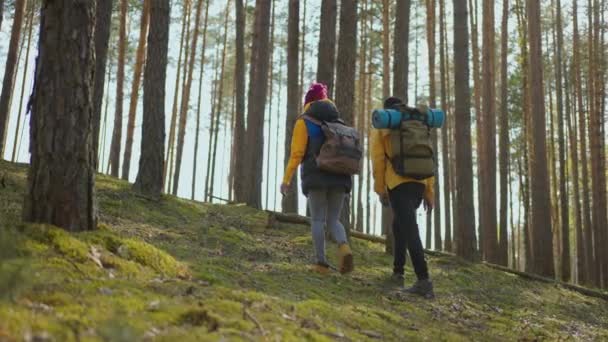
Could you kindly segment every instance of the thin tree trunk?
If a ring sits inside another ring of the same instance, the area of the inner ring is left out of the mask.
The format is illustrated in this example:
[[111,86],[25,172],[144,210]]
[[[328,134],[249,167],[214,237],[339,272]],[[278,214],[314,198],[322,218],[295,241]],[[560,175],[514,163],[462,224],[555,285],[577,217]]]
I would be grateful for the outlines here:
[[181,171],[184,144],[186,132],[186,128],[189,109],[190,94],[193,78],[194,67],[195,63],[197,46],[199,34],[201,15],[203,0],[198,0],[196,8],[195,17],[194,30],[192,39],[192,43],[190,47],[190,56],[188,61],[189,65],[187,72],[187,78],[182,93],[179,124],[178,131],[175,170],[173,185],[173,195],[177,196]]
[[[302,33],[300,38],[301,40],[300,54],[299,88],[302,92],[304,88],[304,71],[305,73],[304,67],[306,63],[306,41],[305,37],[307,36],[307,30],[306,23],[308,18],[307,15],[307,0],[303,0],[303,4],[302,27]],[[302,110],[302,101],[299,102],[299,112],[303,111]]]
[[126,62],[125,57],[127,41],[126,24],[126,19],[128,7],[128,3],[127,0],[120,0],[120,17],[119,40],[119,49],[117,74],[115,108],[115,112],[114,125],[110,150],[110,154],[111,176],[115,177],[119,177],[120,155],[122,139],[122,124],[123,108],[124,86],[125,64]]
[[19,45],[25,12],[26,6],[26,0],[15,0],[15,9],[11,34],[7,56],[5,64],[4,79],[3,77],[2,91],[0,94],[0,160],[4,155],[10,112],[11,99],[15,81],[15,77],[19,61],[18,56]]
[[271,179],[270,174],[271,165],[270,164],[270,155],[272,143],[272,115],[273,117],[272,106],[274,95],[273,81],[274,77],[274,52],[275,30],[275,0],[272,0],[271,19],[270,48],[270,58],[269,81],[269,88],[268,101],[269,105],[268,116],[268,140],[269,138],[266,154],[266,172],[265,181],[266,185],[265,196],[265,209],[269,210],[270,184]]
[[203,26],[201,55],[201,59],[199,73],[199,83],[198,88],[199,88],[197,104],[196,126],[195,135],[195,141],[193,159],[193,163],[191,195],[191,199],[195,201],[196,180],[198,167],[198,153],[200,133],[200,122],[201,102],[203,85],[204,73],[206,59],[205,55],[206,49],[209,12],[209,7],[210,0],[205,0],[205,16]]
[[[436,28],[436,6],[434,0],[426,0],[426,21],[429,71],[429,105],[432,109],[436,107],[436,77],[435,73],[436,49],[436,36],[435,32]],[[435,183],[434,190],[435,198],[434,219],[434,248],[437,250],[442,250],[441,217],[441,200],[439,188],[439,172],[435,176]],[[438,143],[438,135],[436,130],[433,130],[433,147],[437,154],[439,150]],[[426,217],[430,219],[430,215]]]
[[212,159],[213,155],[213,147],[214,137],[217,132],[216,124],[218,120],[217,98],[219,79],[219,64],[220,56],[219,48],[220,44],[217,41],[215,56],[212,70],[214,70],[214,77],[212,83],[212,92],[210,120],[209,135],[206,169],[205,180],[204,198],[205,202],[214,202],[210,192],[211,182],[213,181],[211,177],[211,170],[213,163]]
[[531,175],[531,182],[532,236],[532,250],[534,257],[534,273],[553,278],[554,272],[551,213],[551,205],[549,187],[547,176],[546,137],[545,112],[543,90],[543,69],[540,18],[540,4],[533,0],[527,0],[529,41],[530,45],[529,56],[530,68],[529,72],[531,101],[530,113],[531,119],[531,130],[533,134],[530,163]]
[[226,4],[223,38],[223,44],[220,68],[219,82],[217,91],[216,102],[217,100],[216,109],[216,116],[215,133],[213,144],[213,150],[211,162],[212,162],[211,169],[210,184],[208,192],[209,196],[214,196],[214,189],[216,165],[217,147],[221,117],[224,108],[223,101],[223,94],[225,71],[227,48],[228,23],[229,17],[229,11],[232,0],[228,0]]
[[139,37],[133,76],[130,101],[127,128],[127,133],[123,158],[122,179],[127,180],[129,179],[130,168],[133,143],[133,137],[135,129],[135,124],[137,107],[139,96],[139,90],[141,82],[143,67],[146,57],[145,51],[148,27],[149,25],[149,14],[150,0],[144,0],[140,25]]
[[466,0],[454,0],[454,62],[455,78],[454,82],[455,100],[456,174],[457,182],[454,186],[458,189],[456,201],[458,214],[456,218],[455,236],[456,240],[456,254],[468,260],[475,260],[477,256],[477,243],[475,231],[475,215],[473,197],[473,179],[471,134],[470,129],[471,125],[470,104],[469,71],[468,58],[469,54]]
[[[501,33],[501,107],[499,138],[500,192],[500,209],[499,225],[500,233],[498,255],[496,261],[505,266],[509,265],[508,264],[508,211],[512,209],[512,202],[508,209],[509,195],[508,187],[510,187],[509,175],[510,165],[509,157],[510,153],[509,134],[509,117],[508,102],[509,98],[508,93],[508,44],[509,34],[508,30],[509,10],[509,0],[503,0],[502,24]],[[512,238],[512,245],[516,241]]]
[[441,107],[446,112],[447,118],[445,126],[442,130],[442,153],[444,188],[444,227],[445,231],[444,248],[447,252],[452,252],[452,228],[450,194],[451,183],[450,180],[450,167],[449,143],[449,130],[450,120],[448,108],[448,102],[447,98],[449,91],[448,86],[446,61],[447,63],[446,49],[445,18],[445,0],[439,0],[440,39],[440,74],[441,96]]
[[407,104],[408,102],[408,77],[409,57],[408,53],[409,47],[409,32],[410,14],[411,0],[397,0],[396,4],[394,42],[393,49],[394,47],[393,82],[393,94],[398,97],[402,98],[403,102]]
[[[391,59],[390,38],[390,18],[391,0],[383,0],[382,22],[383,24],[383,70],[382,74],[383,80],[383,99],[388,98],[391,94],[391,76],[390,63]],[[393,214],[391,208],[387,206],[382,206],[381,219],[382,230],[381,233],[386,236],[386,240],[385,249],[386,253],[392,255],[393,253],[393,247],[394,239],[392,229]]]
[[[336,94],[335,98],[337,107],[342,114],[342,118],[347,125],[352,125],[354,117],[355,89],[356,55],[357,47],[357,0],[342,0],[340,16],[340,29],[337,60],[341,62],[337,64],[336,75]],[[347,231],[351,228],[350,212],[352,207],[346,199],[341,219]]]
[[263,175],[263,161],[264,145],[263,127],[267,90],[269,59],[269,35],[271,7],[270,0],[256,0],[256,6],[254,24],[254,35],[251,59],[250,83],[248,97],[248,111],[246,137],[246,142],[249,150],[246,155],[246,167],[241,172],[243,177],[248,173],[248,180],[246,184],[245,198],[248,205],[255,208],[261,208],[261,187]]
[[[285,144],[284,168],[288,163],[291,151],[291,141],[294,127],[300,103],[300,93],[298,77],[299,63],[298,57],[299,53],[299,0],[289,0],[288,34],[287,51],[287,106]],[[296,172],[290,184],[290,188],[288,194],[282,198],[282,208],[285,213],[298,213],[298,176]]]
[[[277,107],[276,112],[277,120],[275,137],[277,138],[275,145],[275,156],[274,160],[275,164],[274,179],[279,180],[279,146],[281,145],[279,142],[280,132],[281,128],[280,121],[282,109],[282,102],[281,89],[283,89],[283,69],[285,62],[285,57],[283,53],[280,54],[279,73],[279,86],[278,84],[279,93]],[[274,192],[275,194],[273,200],[273,211],[277,211],[277,194],[275,188]]]
[[[107,130],[108,125],[107,120],[109,110],[110,94],[110,88],[113,72],[113,68],[114,64],[112,59],[110,55],[109,62],[107,73],[107,85],[105,93],[105,100],[104,111],[103,126],[101,134],[101,141],[100,145],[101,150],[98,157],[98,172],[103,172],[103,166],[102,164],[106,154]],[[109,157],[108,160],[106,174],[110,173],[109,172]]]
[[328,88],[328,95],[331,99],[334,89],[334,76],[336,52],[335,48],[336,42],[337,7],[337,0],[322,0],[321,8],[319,42],[317,66],[317,81],[326,84]]
[[28,32],[26,52],[24,63],[25,67],[24,67],[19,103],[18,115],[16,125],[14,141],[12,155],[11,160],[13,163],[16,162],[17,154],[17,148],[19,139],[19,135],[24,98],[25,98],[25,87],[28,74],[29,63],[29,59],[33,26],[33,22],[35,9],[31,8],[29,13],[27,26],[28,28]]
[[582,279],[578,278],[583,284],[590,285],[592,282],[592,275],[591,268],[593,260],[592,229],[590,211],[590,198],[587,144],[587,133],[585,115],[585,109],[583,101],[583,93],[581,71],[581,65],[580,42],[578,27],[578,16],[577,1],[573,2],[573,59],[574,87],[576,95],[579,139],[580,147],[580,156],[576,160],[580,161],[582,185],[581,190],[581,202],[582,207],[581,214],[582,215],[581,226],[583,232],[584,248],[584,268],[579,270],[579,278],[582,274]]
[[[166,191],[170,193],[173,168],[173,164],[177,118],[179,100],[180,78],[182,70],[182,59],[184,47],[189,44],[186,32],[188,30],[189,32],[189,25],[188,21],[190,0],[187,0],[183,5],[182,22],[182,28],[180,37],[180,48],[177,63],[177,72],[175,81],[172,110],[168,142],[168,147],[163,172],[163,177],[166,187]],[[185,68],[186,58],[184,58],[183,64]]]
[[168,58],[170,15],[170,7],[169,0],[153,0],[150,5],[149,12],[151,25],[147,40],[147,61],[145,67],[143,84],[144,90],[143,94],[142,147],[139,165],[139,169],[134,186],[135,190],[155,198],[160,198],[163,187],[163,171],[165,144],[165,89]]
[[480,229],[483,233],[483,250],[488,261],[505,264],[506,259],[500,260],[501,255],[499,251],[497,226],[496,185],[496,111],[495,52],[495,18],[494,3],[489,1],[483,1],[483,17],[482,82],[482,110],[476,114],[480,118],[483,143],[479,146],[481,166],[479,183],[481,196],[480,207],[481,222]]
[[243,179],[241,170],[245,167],[245,158],[246,154],[245,147],[245,72],[245,26],[246,16],[243,4],[243,0],[235,0],[236,24],[236,38],[235,42],[236,48],[235,81],[236,101],[236,110],[234,140],[234,168],[233,172],[235,197],[237,201],[243,202],[245,198],[245,189],[246,179]]
[[109,41],[111,32],[112,20],[112,14],[113,0],[98,1],[96,7],[95,41],[96,59],[95,84],[93,96],[94,107],[93,128],[93,143],[96,159],[96,170],[99,163],[99,140],[102,103],[104,92],[104,84],[107,56]]
[[[92,96],[94,85],[95,61],[94,31],[95,23],[95,2],[74,0],[47,1],[42,7],[40,18],[41,25],[32,104],[30,144],[31,160],[23,212],[24,221],[52,224],[70,231],[83,231],[97,229],[97,218],[95,187],[95,156],[92,144],[93,114]],[[64,70],[60,74],[54,70]]]
[[3,19],[4,7],[4,0],[0,0],[0,31],[1,29]]

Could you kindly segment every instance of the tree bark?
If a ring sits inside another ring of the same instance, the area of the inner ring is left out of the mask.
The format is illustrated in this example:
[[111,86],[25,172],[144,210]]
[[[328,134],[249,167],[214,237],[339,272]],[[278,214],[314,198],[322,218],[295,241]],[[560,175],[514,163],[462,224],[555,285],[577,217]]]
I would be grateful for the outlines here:
[[147,40],[147,59],[144,72],[143,112],[141,154],[139,164],[139,169],[134,186],[135,190],[155,198],[160,198],[163,187],[163,176],[165,141],[165,88],[168,57],[170,15],[170,7],[169,0],[150,0],[149,11],[151,25]]
[[[299,63],[298,57],[299,53],[299,0],[290,0],[289,4],[287,58],[287,106],[285,144],[285,149],[284,168],[288,163],[291,151],[291,141],[293,133],[293,129],[297,116],[299,115],[298,110],[300,103],[300,94],[298,77]],[[285,213],[298,213],[298,176],[297,171],[290,184],[290,188],[288,194],[282,198],[282,208]]]
[[234,178],[234,187],[235,197],[237,201],[244,202],[245,193],[245,186],[247,179],[242,178],[246,155],[245,144],[245,74],[246,70],[245,63],[245,32],[246,18],[243,0],[235,0],[236,22],[236,38],[235,42],[236,48],[235,81],[236,99],[236,111],[234,141],[235,150],[234,159],[235,159],[233,172]]
[[448,109],[448,98],[449,89],[447,77],[447,55],[446,51],[447,39],[445,32],[445,0],[439,0],[440,14],[439,18],[440,22],[440,72],[441,94],[441,107],[446,113],[447,118],[445,126],[442,130],[442,153],[444,188],[444,212],[445,228],[444,249],[450,253],[452,250],[452,222],[450,196],[451,181],[450,168],[450,153],[449,127],[451,119],[449,116],[450,112]]
[[93,101],[94,110],[93,117],[93,138],[92,142],[96,157],[95,160],[96,170],[99,163],[99,143],[101,116],[104,88],[106,65],[109,41],[111,32],[111,25],[113,0],[97,1],[96,10],[95,37],[96,66],[95,75]]
[[547,177],[546,132],[543,86],[543,70],[540,16],[540,5],[538,1],[532,0],[526,0],[528,16],[528,29],[530,49],[529,51],[530,102],[531,131],[533,134],[530,163],[531,179],[532,241],[532,252],[534,257],[533,272],[548,277],[554,277],[554,271],[551,213],[550,188]]
[[[383,0],[382,20],[383,26],[383,70],[382,75],[383,83],[383,99],[388,98],[391,94],[391,82],[390,55],[391,51],[390,46],[390,18],[391,0]],[[385,252],[391,256],[393,253],[393,249],[394,239],[392,229],[393,214],[391,208],[387,206],[382,206],[381,216],[382,234],[386,236]]]
[[42,5],[38,56],[35,75],[35,85],[32,100],[32,113],[30,139],[31,164],[28,174],[28,183],[23,212],[24,221],[53,224],[70,231],[96,230],[97,218],[95,191],[95,157],[92,144],[93,124],[93,105],[92,101],[95,67],[94,33],[95,19],[95,2],[80,0],[44,1]]
[[201,13],[203,0],[198,0],[196,8],[194,30],[192,38],[192,42],[190,49],[189,66],[187,72],[187,77],[186,82],[183,88],[181,102],[176,155],[174,180],[173,183],[173,195],[177,196],[179,185],[179,181],[181,172],[181,168],[186,130],[187,120],[189,108],[190,93],[193,77],[193,76],[200,25]]
[[199,88],[197,106],[196,124],[195,137],[195,141],[193,157],[193,173],[191,191],[191,200],[195,200],[196,183],[198,166],[198,153],[200,134],[200,124],[201,104],[203,83],[206,58],[205,54],[206,50],[209,9],[209,4],[210,0],[206,0],[205,5],[205,17],[203,25],[203,31],[202,36],[203,36],[201,52],[201,59],[199,73]]
[[[340,29],[337,60],[341,62],[337,64],[336,77],[336,94],[335,99],[337,107],[342,114],[342,118],[347,125],[352,125],[354,117],[356,60],[357,42],[357,0],[343,0],[341,5],[340,20]],[[344,207],[341,219],[347,231],[351,228],[350,214],[351,207],[347,198]]]
[[132,83],[130,102],[128,115],[127,132],[124,154],[123,158],[122,179],[128,180],[129,178],[133,141],[133,137],[135,129],[135,124],[137,107],[139,96],[139,90],[141,83],[142,71],[146,56],[145,51],[149,22],[149,14],[150,0],[144,0],[140,25],[140,30]]
[[403,102],[407,104],[408,102],[408,77],[409,57],[408,53],[409,47],[409,30],[410,14],[411,0],[397,0],[396,4],[394,42],[393,49],[394,47],[393,82],[393,95],[402,98]]
[[318,50],[317,73],[317,81],[326,84],[328,88],[328,96],[332,98],[334,87],[334,76],[336,52],[335,48],[336,42],[337,7],[337,0],[322,0],[321,8],[319,41]]
[[473,197],[473,181],[471,135],[470,129],[471,125],[469,75],[469,55],[467,15],[467,9],[466,0],[454,0],[454,62],[455,78],[454,82],[455,98],[456,174],[457,182],[454,186],[458,189],[456,201],[458,212],[455,230],[456,254],[468,260],[475,260],[477,256],[477,243],[475,231],[475,215]]
[[[251,58],[250,83],[248,97],[248,109],[246,139],[248,150],[246,156],[246,167],[242,171],[242,177],[249,179],[246,183],[245,200],[248,205],[255,208],[261,208],[261,186],[263,178],[263,164],[264,142],[263,126],[268,82],[269,52],[269,36],[271,4],[269,0],[256,0],[256,6],[254,24],[254,35]],[[250,174],[246,177],[245,172]]]
[[[500,119],[499,142],[500,189],[499,230],[500,228],[498,255],[495,262],[504,266],[508,266],[508,213],[509,191],[508,187],[510,186],[509,175],[510,164],[509,157],[510,153],[509,132],[509,115],[508,102],[509,98],[508,93],[508,44],[509,34],[508,30],[509,10],[509,0],[503,0],[501,39],[501,102]],[[512,245],[516,241],[512,239]]]
[[118,65],[117,72],[115,114],[113,131],[110,152],[111,177],[119,177],[120,155],[122,139],[122,125],[124,88],[125,60],[126,47],[127,43],[126,20],[128,5],[127,0],[120,0],[120,19]]
[[483,232],[483,250],[487,261],[497,264],[499,257],[497,233],[496,178],[496,100],[495,89],[496,85],[495,78],[495,22],[494,3],[489,1],[483,1],[483,18],[482,81],[482,110],[476,114],[480,119],[483,137],[483,142],[479,147],[480,166],[479,175],[479,183],[481,195],[480,208],[480,228]]
[[15,78],[17,67],[19,61],[17,56],[25,12],[26,6],[26,0],[16,0],[14,16],[6,62],[2,87],[2,91],[0,94],[0,160],[4,155],[5,146],[8,127],[8,123],[10,112],[10,106],[12,94],[14,87]]

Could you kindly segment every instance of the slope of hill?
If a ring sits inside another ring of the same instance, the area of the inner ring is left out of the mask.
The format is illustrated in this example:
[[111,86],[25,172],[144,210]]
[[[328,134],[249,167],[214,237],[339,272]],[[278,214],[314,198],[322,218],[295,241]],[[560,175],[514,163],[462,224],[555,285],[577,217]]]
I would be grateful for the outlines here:
[[[307,268],[312,248],[308,232],[303,226],[284,224],[268,228],[266,214],[246,207],[203,204],[167,197],[161,202],[150,201],[131,192],[128,184],[105,176],[98,176],[101,230],[93,232],[70,234],[54,227],[19,223],[25,180],[25,167],[0,161],[0,341],[38,340],[75,341],[122,341],[145,340],[171,341],[232,340],[328,340],[349,341],[372,340],[400,341],[407,340],[449,341],[468,340],[608,340],[608,303],[551,285],[527,280],[480,265],[465,263],[450,257],[429,257],[438,299],[430,301],[405,295],[388,287],[385,282],[392,261],[382,252],[382,246],[354,239],[353,248],[356,254],[356,271],[346,277],[336,274],[322,276],[311,273]],[[329,254],[334,256],[335,246],[327,245]],[[408,268],[407,281],[414,279]]]

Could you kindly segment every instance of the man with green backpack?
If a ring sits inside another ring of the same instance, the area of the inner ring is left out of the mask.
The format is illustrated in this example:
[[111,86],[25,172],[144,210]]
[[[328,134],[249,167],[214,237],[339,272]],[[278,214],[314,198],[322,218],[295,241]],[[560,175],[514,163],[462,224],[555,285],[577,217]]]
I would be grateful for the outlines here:
[[[394,239],[394,263],[391,281],[403,287],[406,248],[412,260],[417,279],[413,286],[407,289],[407,292],[429,298],[434,298],[433,285],[430,279],[416,218],[416,211],[422,202],[426,210],[432,210],[434,206],[434,197],[433,188],[435,179],[436,165],[432,146],[427,114],[427,109],[416,109],[406,107],[399,98],[392,97],[385,100],[383,110],[374,112],[374,128],[371,134],[371,155],[373,167],[374,188],[384,206],[390,204],[394,214],[393,229]],[[387,115],[392,114],[398,115],[399,119],[384,117],[384,124],[379,124],[376,112]]]

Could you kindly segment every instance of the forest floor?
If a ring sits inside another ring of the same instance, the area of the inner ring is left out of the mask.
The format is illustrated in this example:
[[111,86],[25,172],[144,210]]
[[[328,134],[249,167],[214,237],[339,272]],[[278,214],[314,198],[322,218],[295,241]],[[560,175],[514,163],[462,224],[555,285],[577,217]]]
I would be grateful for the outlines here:
[[[353,239],[356,268],[351,275],[317,275],[307,269],[312,251],[310,236],[305,226],[282,224],[269,228],[266,213],[245,207],[195,203],[168,196],[158,203],[132,193],[127,183],[104,176],[97,177],[100,218],[99,231],[73,234],[49,226],[21,224],[20,216],[26,175],[26,167],[0,161],[0,228],[0,291],[0,341],[125,341],[148,340],[168,341],[235,340],[316,340],[359,341],[364,340],[479,341],[608,340],[608,303],[549,284],[531,281],[478,264],[470,264],[451,257],[428,257],[438,298],[429,300],[408,296],[388,286],[385,280],[390,272],[391,259],[383,253],[383,245]],[[327,249],[335,265],[335,246],[328,244]],[[409,268],[406,274],[408,284],[414,277]]]

